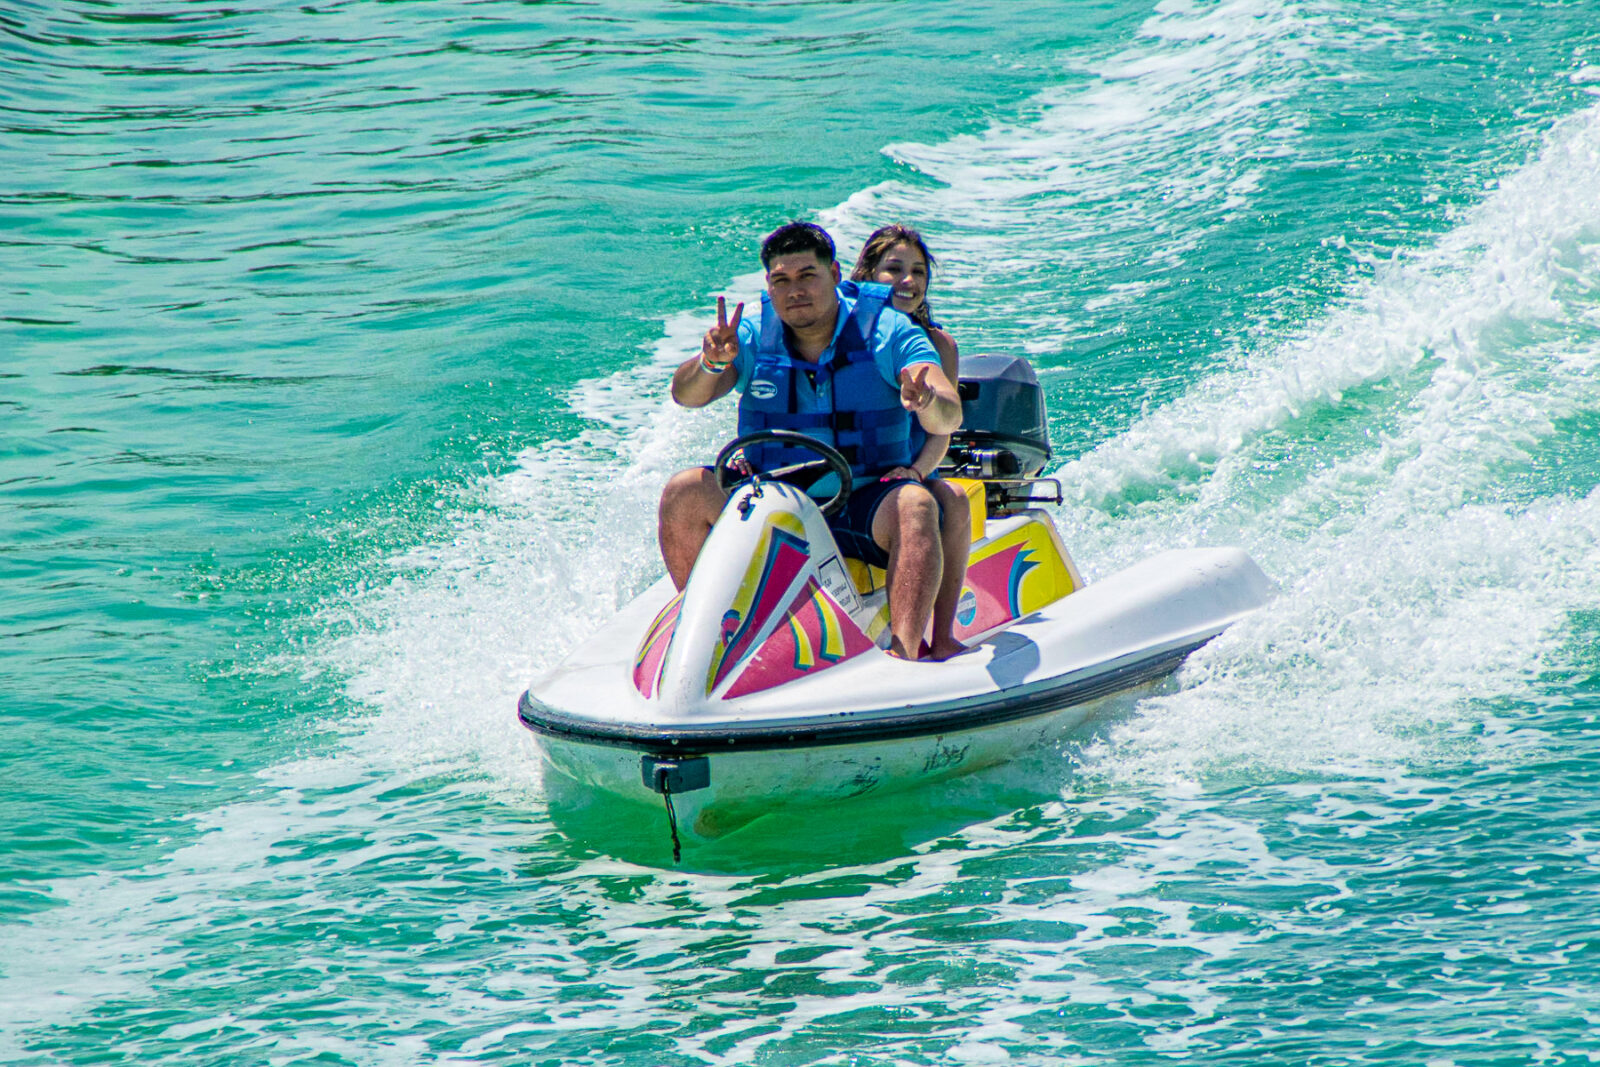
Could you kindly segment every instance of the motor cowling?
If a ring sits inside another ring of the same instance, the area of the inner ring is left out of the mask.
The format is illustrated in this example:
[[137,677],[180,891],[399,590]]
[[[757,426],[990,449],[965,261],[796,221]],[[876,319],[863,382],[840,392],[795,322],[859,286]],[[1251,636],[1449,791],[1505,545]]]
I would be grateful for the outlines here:
[[1052,457],[1043,392],[1033,369],[1025,358],[1008,355],[981,355],[962,358],[958,393],[963,405],[963,423],[951,436],[950,450],[941,469],[948,474],[989,480],[1014,478],[1019,480],[1037,477]]

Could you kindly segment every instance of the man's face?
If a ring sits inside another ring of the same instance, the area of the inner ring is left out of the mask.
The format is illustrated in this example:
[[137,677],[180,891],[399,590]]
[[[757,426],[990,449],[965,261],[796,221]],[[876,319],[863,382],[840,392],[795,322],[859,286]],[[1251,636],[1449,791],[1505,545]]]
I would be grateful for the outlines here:
[[840,277],[838,262],[822,263],[813,251],[774,256],[767,270],[767,290],[773,306],[783,321],[792,329],[803,329],[832,321],[837,308],[837,298],[834,288]]

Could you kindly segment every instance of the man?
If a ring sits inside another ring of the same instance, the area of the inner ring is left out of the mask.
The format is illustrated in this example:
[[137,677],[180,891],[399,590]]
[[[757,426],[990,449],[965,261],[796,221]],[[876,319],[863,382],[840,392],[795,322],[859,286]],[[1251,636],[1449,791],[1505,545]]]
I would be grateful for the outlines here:
[[[744,319],[742,302],[728,318],[725,301],[719,297],[717,323],[704,335],[701,353],[676,369],[670,388],[675,402],[687,407],[703,406],[740,389],[740,432],[775,426],[794,428],[849,451],[854,479],[849,504],[828,520],[843,551],[887,570],[892,656],[917,659],[942,571],[938,507],[932,494],[915,478],[883,480],[881,474],[909,464],[923,433],[948,434],[961,424],[961,403],[925,333],[885,301],[886,293],[851,297],[838,289],[841,278],[831,237],[817,225],[795,222],[779,228],[763,241],[761,256],[766,273],[767,299],[762,323]],[[692,468],[672,476],[661,497],[658,532],[663,557],[672,580],[681,590],[727,498],[709,468]]]

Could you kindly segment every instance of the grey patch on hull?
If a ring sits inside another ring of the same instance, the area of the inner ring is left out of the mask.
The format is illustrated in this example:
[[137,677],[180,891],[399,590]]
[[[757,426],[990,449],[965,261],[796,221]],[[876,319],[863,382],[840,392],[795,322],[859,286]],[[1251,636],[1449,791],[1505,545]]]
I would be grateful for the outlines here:
[[848,790],[844,792],[841,799],[848,799],[861,796],[874,790],[881,784],[881,761],[875,761],[869,766],[863,766],[856,770],[850,781]]
[[924,761],[923,768],[923,773],[931,773],[944,770],[958,765],[965,761],[971,743],[959,747],[945,744],[940,738],[936,751],[929,754]]

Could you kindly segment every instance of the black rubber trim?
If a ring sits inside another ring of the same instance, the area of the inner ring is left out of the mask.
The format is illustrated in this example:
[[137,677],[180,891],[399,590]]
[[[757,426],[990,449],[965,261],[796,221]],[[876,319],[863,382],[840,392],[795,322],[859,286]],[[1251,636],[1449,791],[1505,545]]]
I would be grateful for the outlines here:
[[1028,718],[1074,706],[1163,676],[1175,670],[1188,655],[1212,639],[1208,637],[1088,676],[1083,671],[1027,690],[977,698],[956,706],[921,710],[895,710],[876,715],[852,714],[806,726],[739,726],[724,724],[702,727],[651,727],[600,723],[549,708],[525,692],[519,700],[518,713],[523,725],[538,734],[583,743],[632,749],[649,753],[669,752],[687,755],[735,751],[742,752],[821,747],[952,733]]

